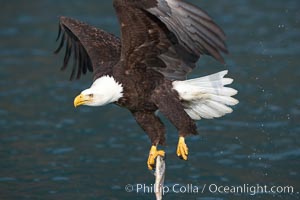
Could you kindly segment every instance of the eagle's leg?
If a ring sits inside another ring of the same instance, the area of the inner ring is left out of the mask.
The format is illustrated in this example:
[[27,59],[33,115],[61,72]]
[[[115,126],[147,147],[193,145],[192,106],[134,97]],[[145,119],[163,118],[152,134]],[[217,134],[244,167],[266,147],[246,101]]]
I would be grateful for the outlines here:
[[147,165],[149,170],[153,170],[155,166],[155,162],[158,155],[162,156],[163,157],[165,156],[165,152],[162,150],[158,150],[157,147],[159,145],[165,145],[165,129],[163,124],[160,119],[156,116],[154,112],[150,111],[134,111],[136,112],[132,112],[135,118],[138,123],[148,135],[151,141],[152,145],[149,154],[147,162]]
[[152,96],[152,98],[161,113],[169,119],[172,124],[176,127],[179,132],[179,139],[176,153],[178,157],[186,161],[188,157],[188,148],[185,142],[185,137],[189,135],[197,135],[196,125],[193,119],[186,113],[177,93],[177,92],[172,89],[172,84],[166,83],[156,89]]

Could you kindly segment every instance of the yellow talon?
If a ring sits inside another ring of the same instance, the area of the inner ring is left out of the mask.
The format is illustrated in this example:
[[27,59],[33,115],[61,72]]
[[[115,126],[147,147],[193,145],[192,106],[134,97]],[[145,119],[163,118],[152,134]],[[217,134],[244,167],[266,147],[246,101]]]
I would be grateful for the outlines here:
[[177,149],[177,156],[183,159],[183,160],[187,160],[188,158],[188,148],[185,142],[185,138],[183,137],[179,137],[179,139]]
[[165,156],[165,152],[162,150],[157,150],[157,147],[153,145],[150,150],[148,159],[147,163],[148,167],[149,170],[153,170],[153,169],[155,165],[155,160],[158,155],[162,156],[163,157]]

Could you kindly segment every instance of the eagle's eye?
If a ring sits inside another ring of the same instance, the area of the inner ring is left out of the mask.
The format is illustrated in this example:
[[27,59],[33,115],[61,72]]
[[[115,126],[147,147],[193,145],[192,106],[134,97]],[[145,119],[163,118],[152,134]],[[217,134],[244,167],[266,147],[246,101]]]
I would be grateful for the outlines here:
[[93,98],[94,95],[92,94],[87,95],[91,98]]

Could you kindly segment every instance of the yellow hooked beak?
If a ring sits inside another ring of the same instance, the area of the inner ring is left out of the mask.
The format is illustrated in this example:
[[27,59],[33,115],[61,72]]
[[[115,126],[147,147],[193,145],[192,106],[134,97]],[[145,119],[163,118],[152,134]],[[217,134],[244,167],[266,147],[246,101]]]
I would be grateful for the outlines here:
[[89,95],[85,95],[81,94],[77,96],[74,100],[74,107],[78,107],[78,106],[86,104],[87,102],[91,102],[92,101],[92,97]]

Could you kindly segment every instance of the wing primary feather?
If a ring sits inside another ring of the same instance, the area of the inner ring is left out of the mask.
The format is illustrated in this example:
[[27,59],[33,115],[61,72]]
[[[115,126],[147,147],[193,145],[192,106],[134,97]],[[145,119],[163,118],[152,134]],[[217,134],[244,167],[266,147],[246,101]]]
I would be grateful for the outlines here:
[[72,64],[77,65],[78,65],[78,61],[79,51],[78,49],[80,48],[78,42],[75,42],[74,47],[73,51],[74,49],[74,63]]
[[[94,71],[89,69],[89,65],[87,64],[86,65],[82,67],[82,73],[85,74],[86,74],[87,70],[92,71]],[[91,60],[87,57],[85,57],[89,55],[85,55],[84,57],[87,59],[85,59],[85,63],[90,63],[88,62]]]
[[60,24],[59,22],[59,27],[58,34],[56,40],[57,41],[58,41],[61,35],[62,29]]
[[80,71],[81,67],[85,66],[84,65],[84,61],[85,57],[83,48],[81,47],[79,48],[79,52],[78,67]]
[[[81,59],[79,62],[80,64],[76,67],[78,67],[77,74],[77,75],[76,79],[80,79],[81,73],[83,70],[84,69],[86,69],[85,64],[85,63],[87,59],[85,54],[83,55],[81,55],[85,52],[79,52],[81,53],[79,54]],[[82,51],[83,48],[80,48],[81,51]]]
[[226,36],[222,29],[216,24],[212,21],[208,21],[204,19],[200,18],[198,18],[192,14],[190,14],[189,17],[194,22],[197,24],[197,27],[201,27],[202,25],[205,29],[209,29],[208,30],[222,41],[224,42],[226,40]]
[[84,48],[82,49],[83,53],[83,57],[84,61],[83,62],[84,65],[81,66],[84,66],[82,72],[83,70],[84,74],[88,71],[87,70],[91,71],[92,73],[93,69],[93,68],[91,64],[91,60],[90,60],[88,55],[85,49]]
[[88,59],[88,63],[87,67],[90,72],[93,72],[93,68],[92,63],[90,59]]
[[74,57],[73,68],[76,68],[79,62],[78,63],[79,51],[79,47],[80,49],[78,42],[75,42],[74,45]]
[[61,70],[65,70],[67,66],[69,61],[72,54],[72,45],[71,38],[67,38],[67,42],[66,47],[65,55],[63,63],[63,68],[62,66]]
[[201,30],[200,26],[198,27],[197,27],[194,25],[192,25],[193,28],[197,30],[198,30],[199,36],[203,38],[209,43],[212,45],[210,46],[214,46],[221,50],[222,52],[227,53],[228,53],[228,51],[225,43],[221,40],[212,32],[208,29],[202,28]]
[[75,74],[76,74],[76,70],[79,68],[80,69],[81,62],[82,58],[81,58],[82,56],[80,52],[80,45],[79,48],[77,44],[76,47],[77,45],[76,49],[77,49],[74,54],[74,62],[75,60],[73,67],[70,78],[70,81],[74,80]]
[[[226,36],[224,32],[212,19],[204,10],[197,8],[194,6],[185,2],[180,2],[180,7],[188,13],[189,13],[190,17],[191,17],[196,21],[200,21],[197,23],[202,22],[199,24],[202,24],[213,31],[214,32],[223,40],[227,39],[226,38]],[[187,5],[189,6],[186,6]]]
[[[199,36],[199,35],[197,32],[198,40],[201,41],[201,45],[203,45],[204,46],[206,51],[204,53],[212,56],[220,62],[224,64],[225,63],[224,59],[221,55],[217,48],[210,43],[206,40]],[[195,45],[198,46],[200,45]]]
[[65,38],[65,32],[63,32],[62,36],[61,41],[58,47],[54,52],[55,54],[59,53],[63,46],[64,46]]
[[212,19],[207,12],[187,2],[182,1],[178,1],[179,6],[190,13],[192,13],[196,15],[197,15],[197,16],[209,21],[213,21]]

